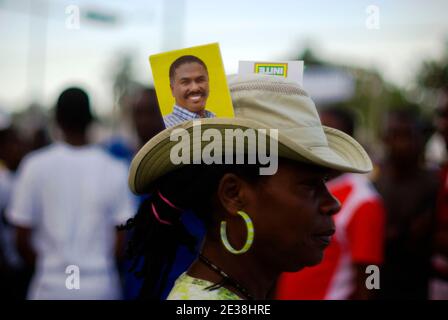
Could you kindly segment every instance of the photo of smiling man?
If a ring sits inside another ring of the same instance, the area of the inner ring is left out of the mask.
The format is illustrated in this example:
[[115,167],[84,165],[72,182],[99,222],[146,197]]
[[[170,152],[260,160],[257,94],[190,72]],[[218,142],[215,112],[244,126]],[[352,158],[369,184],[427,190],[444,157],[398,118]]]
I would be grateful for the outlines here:
[[202,118],[210,118],[215,117],[215,113],[205,110],[207,99],[209,95],[209,77],[207,67],[203,61],[197,57],[192,55],[184,55],[175,60],[171,65],[169,71],[170,86],[172,94],[175,100],[175,104],[172,112],[164,117],[165,127],[170,127],[187,120]]
[[154,54],[149,56],[154,82],[160,109],[166,127],[172,127],[186,121],[218,117],[234,118],[234,113],[226,76],[218,43],[202,45]]

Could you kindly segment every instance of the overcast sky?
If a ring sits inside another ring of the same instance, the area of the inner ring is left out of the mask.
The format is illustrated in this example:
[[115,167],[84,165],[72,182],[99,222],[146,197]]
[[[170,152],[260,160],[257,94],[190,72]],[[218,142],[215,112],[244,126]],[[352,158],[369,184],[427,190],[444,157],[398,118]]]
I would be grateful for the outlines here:
[[[134,59],[134,71],[139,81],[150,84],[152,79],[148,61],[148,55],[167,50],[214,42],[219,42],[227,74],[237,72],[238,60],[280,60],[294,56],[306,46],[311,46],[319,57],[334,62],[378,69],[388,81],[404,87],[410,84],[423,60],[440,57],[448,36],[448,1],[440,0],[351,1],[243,0],[214,1],[210,0],[96,0],[0,0],[0,29],[1,35],[0,64],[0,107],[10,111],[22,109],[34,99],[46,106],[51,106],[62,89],[69,85],[81,85],[90,91],[95,108],[101,113],[112,109],[111,88],[111,74],[118,58],[124,52],[130,52]],[[71,14],[65,12],[69,5],[75,5],[81,12],[80,29],[68,29],[66,23]],[[82,18],[84,13],[93,10],[115,17],[115,23],[102,23],[89,21]],[[365,11],[371,4],[379,8],[379,29],[368,29],[365,23],[372,15]]]

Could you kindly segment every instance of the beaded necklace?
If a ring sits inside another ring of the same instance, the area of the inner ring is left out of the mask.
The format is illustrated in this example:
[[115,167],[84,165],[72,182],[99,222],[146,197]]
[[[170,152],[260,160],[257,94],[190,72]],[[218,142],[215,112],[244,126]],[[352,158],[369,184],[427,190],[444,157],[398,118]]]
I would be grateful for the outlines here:
[[206,258],[201,254],[199,254],[199,260],[209,267],[218,274],[223,277],[223,280],[220,282],[211,286],[207,287],[208,290],[212,291],[224,286],[226,283],[232,286],[236,289],[248,300],[254,300],[254,297],[250,294],[246,288],[242,286],[235,280],[228,275],[220,268],[214,264]]

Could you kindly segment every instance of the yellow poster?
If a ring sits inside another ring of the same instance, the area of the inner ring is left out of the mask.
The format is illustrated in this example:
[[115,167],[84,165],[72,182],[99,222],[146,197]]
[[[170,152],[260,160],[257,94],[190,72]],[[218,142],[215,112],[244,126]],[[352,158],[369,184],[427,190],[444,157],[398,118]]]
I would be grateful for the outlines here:
[[170,117],[176,112],[182,117],[196,114],[200,117],[233,117],[234,113],[218,42],[211,44],[188,48],[151,55],[149,58],[154,80],[154,84],[156,91],[161,111],[167,125],[167,116]]

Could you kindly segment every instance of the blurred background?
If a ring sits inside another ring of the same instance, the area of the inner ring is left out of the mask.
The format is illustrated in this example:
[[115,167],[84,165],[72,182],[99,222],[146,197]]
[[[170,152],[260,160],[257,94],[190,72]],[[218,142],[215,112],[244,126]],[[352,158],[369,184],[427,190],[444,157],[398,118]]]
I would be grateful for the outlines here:
[[[139,134],[132,107],[136,96],[144,87],[150,87],[153,81],[148,59],[149,55],[175,49],[215,42],[219,42],[226,73],[237,73],[238,60],[278,61],[305,60],[304,86],[320,110],[339,108],[350,111],[356,120],[355,135],[368,150],[378,169],[386,161],[385,118],[393,111],[408,110],[418,122],[418,129],[422,136],[422,147],[418,149],[419,164],[437,173],[446,156],[444,136],[436,131],[435,112],[441,108],[448,83],[448,2],[441,0],[349,1],[246,0],[209,1],[201,0],[69,0],[0,0],[0,131],[13,126],[20,142],[9,169],[14,172],[22,157],[58,139],[52,114],[58,96],[66,87],[79,86],[88,91],[96,120],[89,133],[90,141],[104,145],[117,138],[134,147],[144,142]],[[376,170],[370,178],[374,181],[381,170]]]
[[[163,51],[213,42],[220,43],[226,73],[236,73],[239,60],[271,60],[304,59],[306,68],[304,85],[320,105],[336,100],[356,106],[369,130],[375,130],[380,112],[407,101],[420,105],[424,113],[429,113],[435,102],[434,91],[446,77],[448,25],[445,15],[448,5],[444,0],[420,1],[346,1],[342,4],[331,1],[230,1],[225,2],[194,0],[137,1],[101,0],[94,1],[18,0],[0,0],[0,28],[2,36],[2,49],[0,53],[0,105],[3,110],[17,115],[29,112],[33,118],[39,113],[45,114],[54,104],[57,95],[66,85],[83,85],[90,93],[94,109],[102,118],[111,120],[116,114],[123,96],[136,84],[151,85],[152,77],[147,56]],[[374,131],[365,133],[368,139],[373,139]]]

